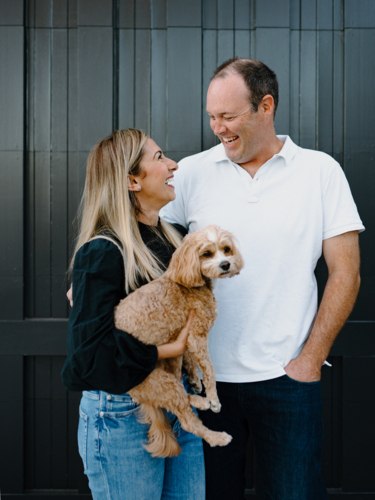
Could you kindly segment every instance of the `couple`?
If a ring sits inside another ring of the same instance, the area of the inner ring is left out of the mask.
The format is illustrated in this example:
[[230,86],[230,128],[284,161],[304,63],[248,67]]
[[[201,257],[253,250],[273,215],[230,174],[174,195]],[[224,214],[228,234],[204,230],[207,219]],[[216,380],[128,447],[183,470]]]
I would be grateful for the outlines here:
[[[254,442],[259,466],[261,498],[284,500],[319,500],[328,498],[320,472],[323,431],[322,426],[320,380],[322,366],[334,340],[353,307],[359,288],[359,259],[358,232],[364,230],[341,167],[328,155],[298,147],[286,136],[276,136],[273,123],[278,101],[277,75],[261,62],[235,58],[217,68],[207,92],[207,109],[212,129],[222,143],[210,150],[183,160],[179,165],[165,157],[154,141],[138,130],[117,131],[94,146],[88,159],[80,233],[72,263],[74,302],[69,322],[68,355],[62,374],[67,389],[83,391],[78,435],[79,449],[94,499],[129,499],[239,500],[244,498],[245,452],[249,434]],[[185,351],[190,319],[175,342],[157,347],[145,345],[114,327],[112,310],[127,294],[163,273],[184,234],[214,223],[236,235],[246,265],[240,276],[215,288],[219,315],[210,335],[210,353],[216,372],[218,394],[222,405],[221,413],[199,412],[206,427],[231,434],[234,440],[224,448],[211,448],[195,436],[183,431],[173,414],[168,416],[183,453],[169,459],[153,458],[141,447],[147,440],[147,426],[136,421],[137,408],[126,392],[146,378],[159,359],[180,355]],[[318,313],[315,264],[323,251],[330,275]]]

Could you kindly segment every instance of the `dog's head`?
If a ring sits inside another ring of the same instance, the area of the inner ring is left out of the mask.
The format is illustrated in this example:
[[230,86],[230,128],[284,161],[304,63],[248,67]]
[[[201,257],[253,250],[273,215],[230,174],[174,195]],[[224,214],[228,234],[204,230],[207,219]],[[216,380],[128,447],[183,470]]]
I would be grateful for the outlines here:
[[212,225],[188,235],[184,239],[181,246],[174,253],[169,266],[165,274],[166,277],[186,287],[198,287],[206,284],[205,278],[211,279],[231,277],[239,273],[245,263],[234,242],[234,237],[230,232],[222,230],[217,225]]

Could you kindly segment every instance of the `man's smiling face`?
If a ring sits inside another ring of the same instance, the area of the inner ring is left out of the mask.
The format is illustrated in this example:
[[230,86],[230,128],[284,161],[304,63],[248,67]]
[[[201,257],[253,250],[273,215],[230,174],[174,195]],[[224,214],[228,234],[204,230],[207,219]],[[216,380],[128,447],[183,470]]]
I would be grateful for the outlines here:
[[226,153],[229,159],[239,164],[249,162],[256,153],[260,141],[261,141],[263,126],[262,113],[253,111],[249,99],[249,92],[242,77],[237,74],[230,73],[223,78],[215,78],[210,84],[207,95],[207,111],[210,117],[210,125],[213,131],[224,145]]

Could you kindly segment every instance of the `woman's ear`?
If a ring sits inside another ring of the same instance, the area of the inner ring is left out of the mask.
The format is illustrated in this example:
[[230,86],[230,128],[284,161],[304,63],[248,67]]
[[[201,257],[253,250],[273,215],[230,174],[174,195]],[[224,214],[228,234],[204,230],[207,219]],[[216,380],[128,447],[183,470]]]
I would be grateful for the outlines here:
[[199,287],[205,285],[205,282],[202,276],[197,242],[193,234],[185,236],[182,244],[174,253],[168,268],[165,274],[169,279],[186,287]]
[[127,178],[127,186],[129,191],[138,191],[140,190],[140,186],[134,176],[130,175],[128,175]]

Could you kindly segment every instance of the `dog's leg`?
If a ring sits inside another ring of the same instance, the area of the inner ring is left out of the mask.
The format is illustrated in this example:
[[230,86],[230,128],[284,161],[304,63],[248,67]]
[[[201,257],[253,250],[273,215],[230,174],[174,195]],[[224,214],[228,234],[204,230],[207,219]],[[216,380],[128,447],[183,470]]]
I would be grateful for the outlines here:
[[[180,381],[176,379],[172,373],[167,373],[160,367],[156,367],[154,371],[138,386],[132,389],[129,393],[136,402],[163,408],[177,416],[183,429],[203,438],[212,446],[223,446],[227,444],[232,440],[231,436],[224,432],[218,432],[212,431],[206,428],[190,407],[190,398],[198,398],[204,401],[205,399],[198,396],[189,396]],[[147,448],[152,450],[153,456],[166,456],[166,452],[163,446],[163,439],[159,439],[155,435],[154,442],[159,444],[159,448],[152,447],[153,443],[152,441]]]
[[194,337],[190,340],[189,349],[199,365],[201,369],[203,377],[203,382],[205,389],[207,399],[210,401],[210,409],[215,412],[220,412],[221,406],[217,395],[216,386],[215,373],[214,368],[210,360],[208,350],[207,339],[203,337]]
[[199,395],[202,391],[202,386],[199,375],[198,369],[197,362],[193,355],[187,350],[184,354],[183,359],[183,365],[187,372],[189,383],[193,391]]

